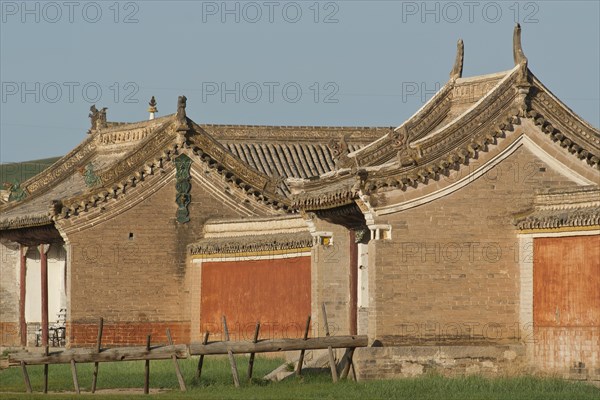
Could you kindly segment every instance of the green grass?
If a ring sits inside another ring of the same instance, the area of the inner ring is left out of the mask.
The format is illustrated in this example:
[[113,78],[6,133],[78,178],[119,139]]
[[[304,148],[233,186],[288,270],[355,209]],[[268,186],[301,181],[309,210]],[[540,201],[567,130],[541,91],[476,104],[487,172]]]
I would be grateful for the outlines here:
[[[198,358],[178,360],[183,375],[188,387],[199,387],[219,385],[233,385],[228,357],[205,357],[201,380],[197,382],[194,377]],[[144,361],[130,361],[126,362],[99,363],[98,389],[123,388],[143,388],[144,382]],[[178,389],[179,388],[172,360],[150,361],[150,383],[152,388]],[[74,391],[70,364],[49,365],[49,391]],[[20,367],[13,367],[0,372],[0,392],[20,392],[25,391],[24,381]],[[257,358],[254,367],[253,377],[261,377],[281,365],[282,359]],[[90,391],[93,371],[93,364],[77,364],[78,379],[81,391]],[[43,378],[43,366],[28,366],[27,369],[34,392],[42,390]],[[241,356],[236,357],[240,376],[246,377],[248,357]]]
[[[282,360],[257,357],[254,369],[256,378],[251,382],[245,381],[247,357],[239,356],[238,367],[243,388],[237,389],[233,386],[228,358],[224,357],[206,357],[201,382],[195,381],[194,376],[197,359],[179,360],[189,392],[183,393],[179,391],[172,361],[152,361],[151,366],[151,388],[168,388],[168,392],[152,395],[151,398],[180,399],[194,398],[201,399],[353,399],[361,400],[374,399],[458,399],[462,400],[483,399],[596,399],[600,399],[600,389],[585,383],[575,383],[557,379],[528,377],[490,379],[476,376],[461,378],[447,378],[437,375],[427,375],[419,378],[360,382],[345,381],[333,384],[328,372],[308,374],[299,379],[294,378],[281,382],[265,382],[260,378],[281,364]],[[144,362],[101,363],[98,384],[98,389],[119,388],[136,388],[140,394],[143,386]],[[67,394],[35,395],[17,394],[25,390],[20,368],[11,368],[0,372],[0,399],[76,398]],[[53,392],[73,391],[70,365],[50,365],[49,389]],[[93,364],[78,364],[79,381],[83,391],[90,391]],[[43,367],[32,366],[28,368],[34,391],[41,392]],[[92,398],[109,399],[125,399],[133,397],[131,393],[113,395],[96,393]]]

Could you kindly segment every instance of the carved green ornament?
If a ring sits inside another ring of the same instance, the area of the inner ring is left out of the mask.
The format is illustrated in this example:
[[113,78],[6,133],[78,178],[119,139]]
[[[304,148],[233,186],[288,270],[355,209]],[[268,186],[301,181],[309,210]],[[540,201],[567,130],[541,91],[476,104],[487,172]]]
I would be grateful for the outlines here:
[[27,193],[24,189],[20,187],[20,181],[16,179],[15,179],[13,184],[7,184],[9,192],[9,196],[8,201],[20,201],[26,198],[27,197]]
[[187,155],[183,154],[175,159],[176,173],[176,202],[178,206],[176,214],[176,218],[179,223],[186,223],[190,221],[188,207],[191,201],[191,197],[190,193],[191,187],[191,180],[190,169],[192,161]]
[[101,178],[95,174],[94,167],[92,163],[90,161],[85,167],[83,173],[85,183],[87,187],[93,187],[97,185],[101,184]]

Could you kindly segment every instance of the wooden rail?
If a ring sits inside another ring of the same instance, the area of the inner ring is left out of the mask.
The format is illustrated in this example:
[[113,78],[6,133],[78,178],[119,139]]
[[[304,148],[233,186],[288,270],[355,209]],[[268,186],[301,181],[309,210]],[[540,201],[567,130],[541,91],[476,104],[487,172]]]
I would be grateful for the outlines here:
[[18,352],[9,354],[9,366],[20,366],[22,361],[28,365],[61,364],[69,364],[73,360],[78,363],[93,363],[123,361],[161,360],[172,359],[173,355],[180,359],[184,359],[190,356],[205,355],[226,355],[230,352],[237,354],[324,349],[333,348],[351,348],[367,346],[367,336],[363,335],[355,336],[334,336],[302,339],[267,339],[259,340],[255,343],[246,341],[226,341],[208,342],[204,344],[200,342],[192,343],[188,346],[183,344],[177,345],[154,346],[147,350],[145,346],[104,349],[97,354],[96,349],[81,348],[48,353],[47,357],[44,353]]
[[128,361],[151,360],[160,360],[171,359],[173,354],[180,358],[188,358],[188,353],[187,346],[183,344],[179,345],[155,346],[147,350],[146,346],[132,347],[125,347],[104,349],[97,354],[96,349],[81,348],[49,353],[47,356],[43,353],[18,352],[9,354],[9,365],[19,365],[22,360],[28,365],[66,364],[70,364],[72,359],[78,363]]
[[[195,377],[200,377],[204,356],[211,355],[228,355],[231,363],[232,374],[236,388],[240,385],[237,367],[233,354],[250,354],[249,367],[247,379],[251,379],[254,353],[289,351],[301,351],[296,374],[301,374],[304,351],[309,350],[328,349],[333,382],[338,380],[337,366],[331,349],[338,348],[347,348],[343,358],[344,366],[341,377],[346,378],[351,365],[354,377],[354,369],[352,358],[355,347],[367,347],[368,341],[367,335],[337,336],[329,336],[329,330],[325,322],[326,337],[308,338],[310,317],[308,317],[304,337],[295,339],[259,339],[260,321],[256,326],[253,341],[230,341],[225,315],[223,318],[223,325],[226,341],[208,342],[209,332],[205,333],[203,341],[189,344],[173,344],[170,332],[167,328],[168,345],[150,346],[150,335],[147,336],[146,346],[119,347],[101,350],[101,343],[104,320],[100,319],[97,342],[95,348],[80,348],[48,353],[47,347],[41,352],[18,352],[9,354],[9,366],[21,366],[27,391],[31,393],[31,385],[27,371],[26,365],[44,365],[44,393],[47,393],[48,366],[52,364],[70,364],[76,393],[80,393],[76,363],[95,363],[91,393],[95,393],[98,374],[98,363],[105,362],[132,361],[145,361],[144,393],[149,393],[149,372],[151,360],[173,360],[181,391],[187,390],[177,360],[200,355]],[[326,323],[326,312],[323,306],[324,319]]]
[[230,351],[235,354],[272,352],[304,350],[312,350],[334,348],[343,348],[366,347],[368,340],[366,335],[359,335],[355,336],[334,336],[302,339],[267,339],[259,340],[255,343],[248,341],[230,341],[208,342],[207,344],[197,343],[193,343],[189,345],[189,354],[193,356],[198,355],[221,355],[226,354]]

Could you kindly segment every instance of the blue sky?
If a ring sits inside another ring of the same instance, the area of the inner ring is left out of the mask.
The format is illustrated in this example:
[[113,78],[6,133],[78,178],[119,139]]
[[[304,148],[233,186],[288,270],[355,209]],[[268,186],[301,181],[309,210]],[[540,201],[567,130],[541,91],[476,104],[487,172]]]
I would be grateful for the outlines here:
[[454,60],[457,38],[465,41],[464,77],[512,69],[512,32],[516,20],[523,26],[523,47],[533,73],[575,112],[595,126],[600,126],[600,1],[458,1],[454,2],[372,1],[70,1],[0,1],[0,6],[0,79],[2,86],[0,105],[0,162],[11,162],[63,155],[84,139],[89,125],[89,106],[108,107],[109,121],[135,121],[147,119],[148,101],[153,94],[158,100],[159,116],[175,112],[178,94],[188,97],[188,116],[200,123],[294,125],[397,126],[416,111],[447,79]]

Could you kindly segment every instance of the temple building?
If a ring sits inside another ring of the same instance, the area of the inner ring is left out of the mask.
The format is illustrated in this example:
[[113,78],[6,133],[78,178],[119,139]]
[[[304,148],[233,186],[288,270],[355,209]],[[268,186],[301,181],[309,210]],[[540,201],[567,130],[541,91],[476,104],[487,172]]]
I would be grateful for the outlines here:
[[0,346],[31,346],[52,341],[52,333],[44,329],[66,313],[66,346],[94,346],[98,320],[104,318],[104,345],[142,344],[150,332],[156,342],[166,341],[165,328],[170,328],[176,343],[200,341],[205,331],[220,335],[222,315],[226,315],[234,340],[250,340],[257,320],[264,326],[263,337],[300,337],[309,314],[312,318],[312,335],[324,335],[322,305],[326,307],[331,334],[365,334],[370,347],[355,350],[355,362],[359,378],[416,376],[432,369],[450,373],[546,372],[600,379],[600,131],[579,117],[549,91],[528,68],[517,25],[513,39],[514,69],[487,75],[463,77],[463,42],[458,42],[456,59],[448,81],[422,108],[398,127],[311,127],[202,125],[187,116],[187,99],[180,95],[175,114],[155,118],[157,102],[151,99],[149,121],[125,123],[107,121],[106,109],[91,108],[92,125],[85,139],[68,154],[28,180],[11,184],[0,206],[1,270]]

